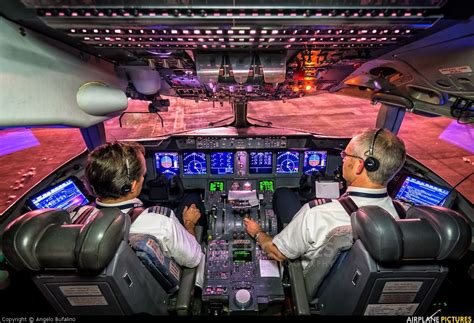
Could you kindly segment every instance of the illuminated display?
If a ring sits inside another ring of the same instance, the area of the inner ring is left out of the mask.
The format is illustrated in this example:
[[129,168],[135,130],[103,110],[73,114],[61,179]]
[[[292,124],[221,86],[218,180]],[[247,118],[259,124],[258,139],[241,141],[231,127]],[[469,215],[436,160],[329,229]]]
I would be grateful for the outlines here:
[[179,158],[177,152],[156,152],[155,155],[155,161],[157,173],[163,174],[170,178],[175,175],[179,175],[180,171],[179,170]]
[[207,166],[206,157],[205,153],[199,152],[183,152],[183,171],[184,175],[200,175],[207,174]]
[[274,181],[272,180],[261,180],[263,181],[259,181],[259,190],[262,191],[274,191]]
[[209,191],[224,191],[225,189],[224,181],[210,181],[209,184]]
[[263,152],[250,152],[250,156],[249,171],[250,174],[271,174],[273,170],[273,167],[272,152],[268,152],[267,151]]
[[298,173],[299,167],[299,153],[294,151],[283,151],[277,153],[276,172],[278,174],[289,174]]
[[85,205],[89,203],[87,198],[72,179],[68,179],[52,187],[45,191],[33,196],[28,202],[31,209],[54,208],[66,209],[73,206]]
[[236,262],[251,262],[252,260],[252,254],[250,250],[236,249],[234,250],[233,251],[233,261]]
[[325,151],[305,151],[304,154],[303,173],[308,174],[315,171],[320,171],[324,172],[325,168],[326,168],[327,158],[327,152]]
[[448,189],[433,184],[420,179],[409,176],[407,176],[405,180],[396,195],[395,199],[405,200],[414,204],[415,205],[442,205],[441,202],[444,202],[449,193]]
[[214,152],[210,154],[211,174],[223,175],[230,174],[234,173],[234,152]]

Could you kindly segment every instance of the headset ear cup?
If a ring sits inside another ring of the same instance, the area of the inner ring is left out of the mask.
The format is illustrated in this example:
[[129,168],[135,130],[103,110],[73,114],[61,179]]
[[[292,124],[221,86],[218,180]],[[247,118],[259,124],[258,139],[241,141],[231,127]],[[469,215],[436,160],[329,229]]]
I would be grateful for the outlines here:
[[130,192],[131,190],[131,186],[130,184],[126,184],[122,186],[121,190],[122,194],[126,194]]
[[364,167],[365,167],[367,171],[376,171],[379,167],[379,163],[378,159],[377,159],[373,157],[367,157],[365,161],[364,162]]

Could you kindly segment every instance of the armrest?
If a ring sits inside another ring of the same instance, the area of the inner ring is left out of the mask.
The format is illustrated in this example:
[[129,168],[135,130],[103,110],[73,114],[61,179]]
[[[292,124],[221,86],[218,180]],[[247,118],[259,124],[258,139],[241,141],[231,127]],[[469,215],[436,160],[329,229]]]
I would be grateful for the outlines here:
[[[191,297],[193,293],[195,283],[195,279],[198,266],[194,268],[183,268],[181,278],[180,285],[176,301],[176,313],[179,315],[189,315],[192,306],[191,301]],[[201,244],[203,227],[199,226],[196,226],[195,229],[196,238],[199,244],[200,242]]]
[[295,313],[297,315],[310,315],[309,301],[308,301],[306,289],[304,281],[304,277],[301,262],[299,259],[288,261],[288,266],[290,278],[291,288],[294,307]]

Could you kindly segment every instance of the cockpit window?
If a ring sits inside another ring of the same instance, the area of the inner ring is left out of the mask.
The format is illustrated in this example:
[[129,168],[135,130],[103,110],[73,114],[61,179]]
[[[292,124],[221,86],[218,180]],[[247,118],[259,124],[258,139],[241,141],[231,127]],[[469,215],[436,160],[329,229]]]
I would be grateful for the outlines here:
[[[0,130],[0,175],[4,184],[0,189],[0,214],[38,182],[65,162],[84,151],[85,145],[78,129],[68,128],[12,128]],[[374,127],[380,105],[371,105],[369,101],[335,94],[324,94],[316,96],[306,97],[285,101],[248,102],[249,121],[260,126],[270,121],[274,127],[295,129],[330,136],[350,137],[366,128]],[[472,141],[474,134],[474,126],[460,124],[455,120],[443,117],[427,118],[406,112],[399,134],[404,139],[409,154],[439,175],[451,185],[458,183],[474,169],[474,148]],[[232,122],[233,111],[229,103],[196,102],[169,96],[170,102],[169,110],[156,113],[147,113],[149,101],[130,100],[125,114],[105,122],[107,140],[154,138],[164,135],[209,127],[212,121],[216,127]],[[471,189],[474,184],[474,176],[460,184],[456,189],[474,203],[474,193]],[[160,115],[164,119],[161,127]],[[230,118],[221,122],[217,121]]]

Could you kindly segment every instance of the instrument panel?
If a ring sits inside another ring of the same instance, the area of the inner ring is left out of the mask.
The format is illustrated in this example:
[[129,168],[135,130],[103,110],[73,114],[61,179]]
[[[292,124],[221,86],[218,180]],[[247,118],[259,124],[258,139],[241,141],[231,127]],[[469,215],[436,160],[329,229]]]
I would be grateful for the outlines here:
[[305,151],[303,152],[291,150],[275,151],[264,150],[260,151],[215,151],[211,152],[195,151],[186,151],[182,153],[166,151],[154,152],[155,169],[156,175],[163,174],[169,176],[182,174],[183,178],[190,177],[198,177],[202,175],[242,177],[263,176],[274,174],[283,175],[300,175],[302,172],[308,174],[315,171],[325,172],[327,163],[327,151]]

